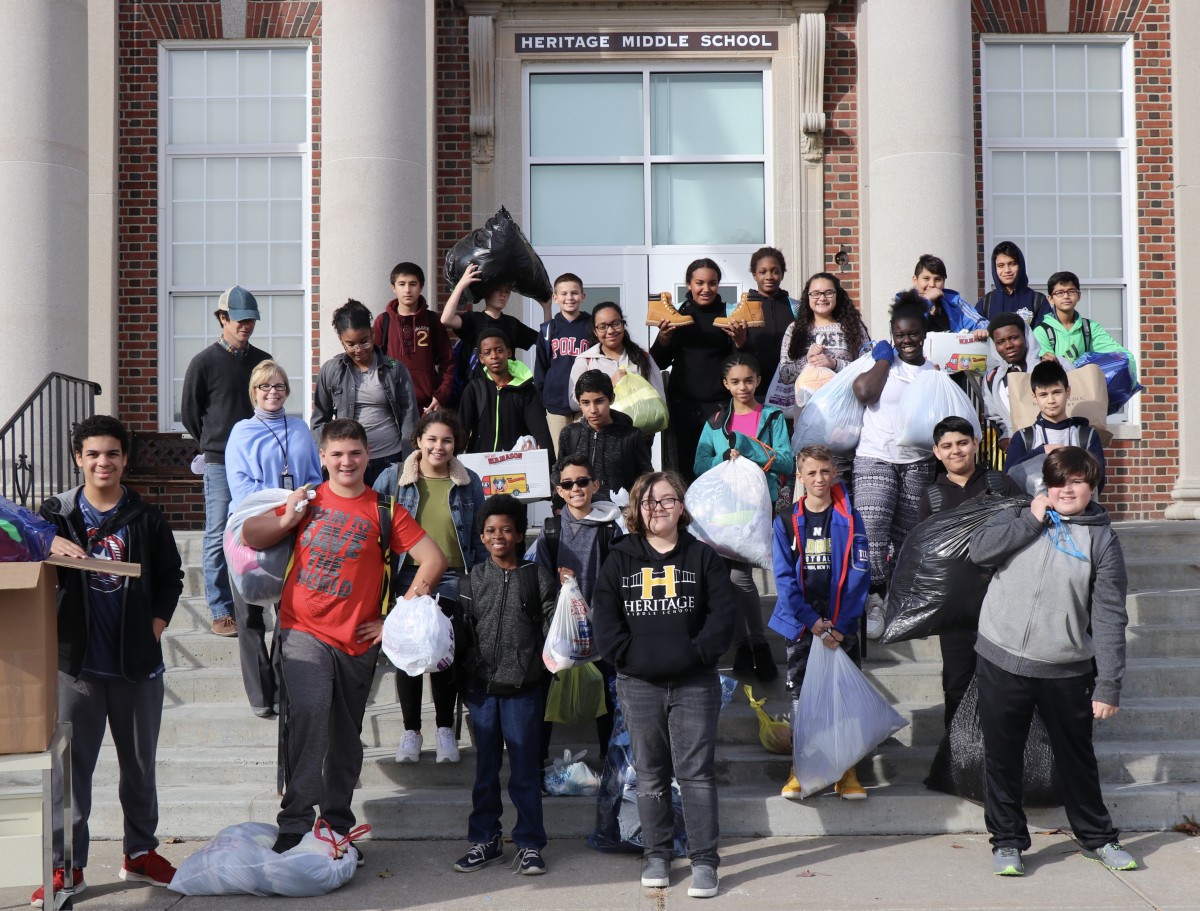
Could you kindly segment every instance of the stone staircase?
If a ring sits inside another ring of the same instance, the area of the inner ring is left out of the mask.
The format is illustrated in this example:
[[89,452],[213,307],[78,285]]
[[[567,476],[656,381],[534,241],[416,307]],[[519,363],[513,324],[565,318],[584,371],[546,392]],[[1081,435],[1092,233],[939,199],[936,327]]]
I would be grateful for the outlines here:
[[[1129,523],[1119,527],[1130,572],[1128,669],[1120,714],[1095,728],[1105,797],[1121,829],[1160,830],[1200,811],[1200,595],[1200,530],[1186,523]],[[929,639],[887,647],[871,644],[865,670],[876,685],[912,723],[860,764],[860,777],[871,792],[867,802],[843,802],[829,792],[796,804],[778,797],[789,770],[789,757],[769,754],[759,745],[756,719],[740,689],[721,715],[717,753],[723,835],[920,834],[984,831],[981,806],[926,790],[922,783],[943,728],[938,643]],[[158,767],[161,837],[208,838],[225,825],[246,820],[273,822],[276,812],[276,722],[253,716],[243,694],[235,641],[210,635],[200,570],[200,534],[188,532],[177,535],[187,570],[184,598],[164,639],[168,668]],[[424,730],[428,749],[418,765],[397,765],[392,758],[402,727],[390,665],[381,660],[363,730],[366,753],[355,810],[379,838],[464,838],[469,809],[474,755],[464,723],[461,764],[434,765],[432,708],[428,704]],[[120,838],[122,830],[117,793],[118,770],[113,747],[106,743],[97,766],[91,832],[97,838]],[[543,805],[550,838],[587,836],[594,825],[595,798],[547,798]],[[552,752],[585,747],[596,761],[593,726],[556,726]],[[781,681],[754,689],[773,714],[791,709]],[[1062,809],[1031,811],[1031,825],[1053,828],[1066,825]],[[761,600],[768,613],[775,598],[769,588]],[[782,641],[770,634],[782,663]]]

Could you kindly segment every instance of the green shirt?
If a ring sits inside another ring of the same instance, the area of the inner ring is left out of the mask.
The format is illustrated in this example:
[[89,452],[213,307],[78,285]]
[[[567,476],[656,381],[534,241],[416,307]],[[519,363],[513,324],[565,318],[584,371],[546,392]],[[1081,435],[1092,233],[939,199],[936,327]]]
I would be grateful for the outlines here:
[[[420,475],[417,482],[419,500],[415,519],[425,532],[442,550],[449,562],[449,567],[460,570],[464,569],[463,557],[457,531],[453,523],[449,502],[453,481],[449,478],[429,478]],[[410,555],[406,561],[416,564]]]

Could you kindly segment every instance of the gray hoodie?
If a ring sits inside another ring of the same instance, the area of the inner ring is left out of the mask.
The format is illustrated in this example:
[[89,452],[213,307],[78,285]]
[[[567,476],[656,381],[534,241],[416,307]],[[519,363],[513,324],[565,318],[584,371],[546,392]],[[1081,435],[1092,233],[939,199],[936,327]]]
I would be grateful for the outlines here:
[[970,559],[978,565],[999,567],[990,583],[981,612],[976,653],[1010,673],[1037,678],[1062,678],[1089,674],[1096,665],[1095,700],[1117,707],[1125,668],[1126,589],[1127,581],[1122,549],[1105,510],[1093,501],[1081,515],[1061,518],[1083,560],[1054,546],[1050,530],[1036,520],[1027,506],[1017,506],[997,514],[971,536]]

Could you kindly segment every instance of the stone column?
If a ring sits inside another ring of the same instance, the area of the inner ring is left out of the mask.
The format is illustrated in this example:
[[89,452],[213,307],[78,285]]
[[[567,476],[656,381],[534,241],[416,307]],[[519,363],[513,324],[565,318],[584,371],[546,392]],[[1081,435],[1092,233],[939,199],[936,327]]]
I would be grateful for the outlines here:
[[933,253],[945,259],[951,286],[973,299],[977,291],[975,173],[975,146],[972,107],[971,4],[958,0],[864,0],[859,23],[865,30],[865,42],[860,42],[863,131],[862,142],[864,213],[862,236],[865,247],[863,309],[874,337],[886,335],[888,307],[895,292],[909,286],[913,265],[921,253]]
[[0,4],[0,34],[11,36],[4,56],[5,114],[0,136],[0,194],[7,216],[0,220],[0,272],[4,277],[4,293],[0,297],[0,321],[7,334],[4,368],[6,382],[0,384],[0,422],[5,421],[48,372],[58,371],[86,378],[88,371],[88,17],[86,0],[6,0]]
[[[1174,53],[1172,58],[1175,200],[1175,251],[1177,318],[1177,330],[1179,342],[1178,377],[1174,390],[1178,398],[1178,447],[1180,470],[1172,495],[1174,501],[1165,511],[1165,517],[1171,519],[1200,519],[1200,360],[1185,355],[1192,341],[1200,336],[1200,317],[1188,303],[1194,293],[1200,291],[1200,119],[1200,97],[1184,87],[1200,85],[1200,60],[1188,53]],[[1181,49],[1200,39],[1200,5],[1188,2],[1172,2],[1170,8],[1172,48]]]
[[117,414],[119,298],[118,277],[119,249],[117,233],[118,216],[117,193],[118,174],[117,125],[117,0],[89,0],[88,96],[89,100],[89,214],[88,334],[88,378],[101,384],[102,393],[96,402],[97,413]]
[[321,194],[321,359],[325,359],[342,350],[328,323],[331,312],[349,297],[358,298],[377,313],[388,298],[387,276],[393,264],[406,259],[422,264],[430,287],[436,282],[437,264],[431,262],[428,184],[432,177],[427,141],[427,106],[433,102],[427,78],[426,0],[356,0],[323,4],[321,113],[323,134]]

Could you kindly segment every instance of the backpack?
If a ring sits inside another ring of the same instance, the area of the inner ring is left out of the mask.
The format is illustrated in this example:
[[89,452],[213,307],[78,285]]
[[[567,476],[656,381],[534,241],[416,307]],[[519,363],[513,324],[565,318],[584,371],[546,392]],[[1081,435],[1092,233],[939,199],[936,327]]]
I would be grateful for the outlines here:
[[[1084,427],[1080,427],[1079,440],[1079,447],[1084,449],[1090,451],[1092,442],[1095,437],[1096,431],[1090,424]],[[1026,452],[1032,451],[1036,444],[1036,437],[1035,430],[1037,426],[1036,424],[1019,431],[1025,445]]]
[[377,509],[380,528],[380,543],[384,565],[384,572],[381,595],[381,613],[385,615],[390,609],[394,601],[392,563],[392,553],[390,544],[391,530],[394,508],[394,497],[376,491],[377,497]]
[[[985,474],[986,489],[989,493],[999,496],[1007,496],[1004,487],[1004,476],[1002,472],[992,469],[986,469]],[[945,505],[946,491],[936,484],[932,484],[926,489],[932,513],[936,514],[942,511]]]
[[[561,515],[552,515],[544,521],[542,536],[545,541],[553,564],[557,567],[561,536]],[[598,526],[597,535],[600,547],[600,560],[601,566],[606,561],[612,545],[621,535],[615,521],[608,521]]]
[[[1092,325],[1091,320],[1085,317],[1079,317],[1082,321],[1082,326],[1084,341],[1084,349],[1080,355],[1093,351],[1093,344]],[[1041,327],[1046,334],[1052,351],[1056,348],[1056,333],[1049,325],[1043,322]]]
[[[473,654],[476,650],[478,641],[473,610],[473,586],[469,570],[458,579],[458,599],[463,619],[463,629],[462,654],[465,660],[461,662],[463,672],[468,672],[474,669],[475,662]],[[531,620],[540,640],[544,638],[540,588],[537,564],[530,562],[522,562],[517,570],[517,580],[523,609],[527,616]],[[539,643],[538,651],[542,650]]]

